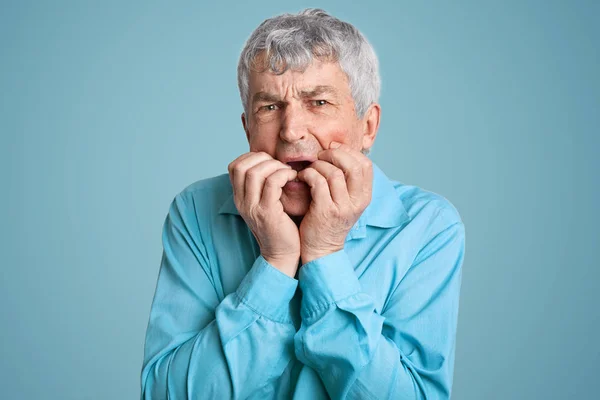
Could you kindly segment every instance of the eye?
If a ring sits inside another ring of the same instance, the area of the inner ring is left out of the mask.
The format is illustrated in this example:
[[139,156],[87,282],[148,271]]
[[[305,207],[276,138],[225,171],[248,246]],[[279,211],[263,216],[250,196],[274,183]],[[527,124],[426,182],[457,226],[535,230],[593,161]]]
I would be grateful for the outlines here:
[[267,105],[260,107],[260,110],[269,111],[274,111],[278,109],[279,109],[278,105],[274,104],[271,104]]
[[318,106],[323,106],[329,103],[325,100],[314,100],[312,101],[313,105]]

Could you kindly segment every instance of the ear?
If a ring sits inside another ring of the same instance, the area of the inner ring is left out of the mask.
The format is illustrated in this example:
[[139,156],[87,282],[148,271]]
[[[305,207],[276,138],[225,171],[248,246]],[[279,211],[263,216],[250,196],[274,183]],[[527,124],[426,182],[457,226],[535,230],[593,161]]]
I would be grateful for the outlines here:
[[361,122],[363,130],[362,145],[363,149],[369,149],[373,144],[375,140],[378,130],[380,121],[381,109],[380,105],[376,103],[372,103],[366,113]]
[[244,131],[245,131],[246,135],[246,137],[249,143],[249,132],[245,115],[245,113],[242,113],[241,115],[241,119]]

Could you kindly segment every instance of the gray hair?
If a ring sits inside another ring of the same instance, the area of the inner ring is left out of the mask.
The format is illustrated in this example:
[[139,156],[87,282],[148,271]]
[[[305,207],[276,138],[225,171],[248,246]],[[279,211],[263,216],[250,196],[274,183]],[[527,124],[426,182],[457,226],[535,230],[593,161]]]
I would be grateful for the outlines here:
[[[337,62],[348,78],[357,117],[362,119],[371,104],[378,102],[380,91],[380,80],[377,57],[372,47],[363,35],[351,24],[340,20],[319,9],[306,9],[297,14],[283,14],[266,20],[257,27],[247,41],[240,55],[237,71],[238,85],[242,102],[247,114],[249,103],[249,77],[251,68],[264,70],[269,69],[277,74],[282,74],[288,69],[302,71],[312,63],[313,57],[322,60]],[[256,57],[264,52],[263,65],[258,67]]]

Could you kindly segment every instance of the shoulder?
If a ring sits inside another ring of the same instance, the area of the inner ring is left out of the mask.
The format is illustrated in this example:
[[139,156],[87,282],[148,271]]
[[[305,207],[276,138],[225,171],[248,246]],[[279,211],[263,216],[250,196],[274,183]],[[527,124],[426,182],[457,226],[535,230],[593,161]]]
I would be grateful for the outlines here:
[[374,191],[377,191],[377,195],[389,199],[385,204],[400,209],[400,213],[405,215],[403,219],[409,223],[419,222],[423,223],[428,222],[449,225],[458,223],[462,224],[462,219],[457,209],[451,201],[442,195],[415,185],[411,185],[391,178],[374,163]]
[[233,193],[228,174],[222,174],[220,175],[196,181],[183,188],[175,197],[172,204],[178,207],[186,217],[195,219],[199,221],[210,221],[218,214],[220,209]]
[[462,219],[455,205],[445,197],[435,192],[412,185],[407,185],[394,181],[394,188],[408,215],[408,224],[403,227],[405,236],[411,237],[411,241],[415,246],[414,262],[427,257],[432,254],[445,248],[452,252],[458,251],[460,255],[464,251],[465,229]]
[[218,201],[220,200],[225,201],[232,193],[232,189],[228,174],[225,173],[220,175],[195,181],[184,188],[178,195],[182,197],[202,202],[207,201]]
[[401,229],[405,231],[405,234],[413,238],[414,243],[423,245],[443,232],[454,233],[464,237],[464,224],[457,208],[451,201],[442,195],[433,191],[414,185],[407,184],[387,177],[388,183],[393,189],[389,191],[398,199],[403,208],[402,212],[406,214],[405,221],[402,225]]
[[462,225],[461,217],[456,207],[446,198],[439,194],[415,185],[411,185],[392,179],[374,163],[373,199],[369,209],[368,218],[370,223],[380,227],[419,228],[413,234],[420,235],[426,235],[440,231],[452,225],[458,224]]
[[411,221],[424,219],[431,220],[437,219],[440,224],[449,225],[462,222],[461,216],[453,203],[445,197],[435,192],[413,185],[407,185],[393,180],[393,186]]

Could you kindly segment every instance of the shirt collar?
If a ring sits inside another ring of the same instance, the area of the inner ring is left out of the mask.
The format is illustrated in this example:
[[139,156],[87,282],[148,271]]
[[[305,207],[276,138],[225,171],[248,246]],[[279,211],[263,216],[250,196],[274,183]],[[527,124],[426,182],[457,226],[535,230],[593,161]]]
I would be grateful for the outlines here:
[[[373,167],[373,177],[372,198],[370,203],[349,233],[347,239],[361,238],[366,236],[366,225],[384,228],[390,228],[399,226],[408,220],[408,215],[404,206],[399,198],[393,183],[375,163],[372,163]],[[219,214],[228,214],[239,215],[233,199],[233,193],[231,193],[219,209]]]

